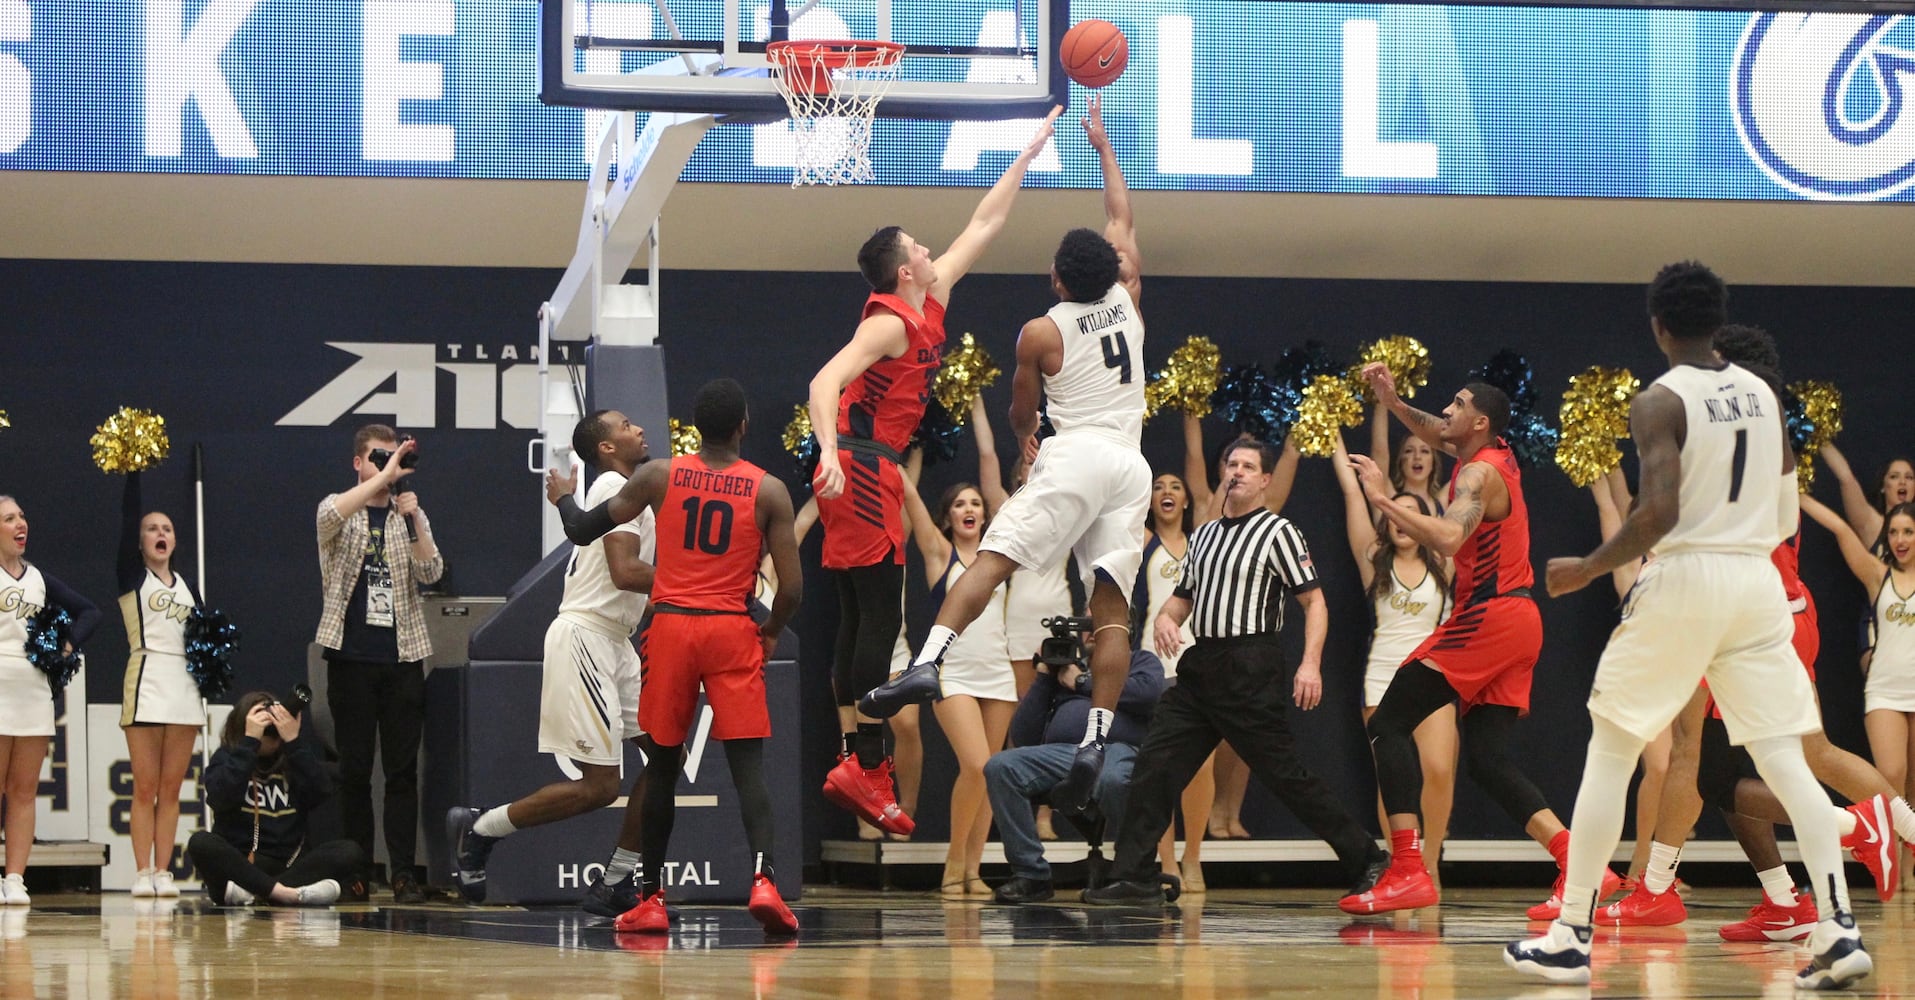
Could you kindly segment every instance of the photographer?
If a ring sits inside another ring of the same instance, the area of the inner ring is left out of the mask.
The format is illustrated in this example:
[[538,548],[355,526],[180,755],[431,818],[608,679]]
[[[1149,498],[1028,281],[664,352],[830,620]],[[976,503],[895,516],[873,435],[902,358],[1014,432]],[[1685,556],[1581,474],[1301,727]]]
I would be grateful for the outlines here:
[[424,659],[432,653],[417,585],[438,581],[445,568],[427,518],[405,481],[416,463],[416,441],[381,424],[363,426],[355,435],[353,465],[359,483],[346,492],[329,495],[319,503],[316,518],[324,602],[316,637],[328,661],[328,699],[340,761],[341,815],[346,835],[372,856],[371,766],[376,747],[381,748],[384,767],[384,823],[390,880],[396,903],[415,904],[425,901],[413,871],[418,806],[417,761],[424,716]]
[[[996,901],[1008,904],[1039,902],[1053,897],[1052,883],[1035,822],[1032,797],[1050,793],[1068,774],[1091,707],[1088,652],[1093,636],[1080,643],[1078,635],[1092,629],[1087,618],[1049,618],[1053,638],[1045,640],[1034,684],[1019,703],[1009,734],[1016,747],[994,755],[983,768],[986,788],[1013,877],[994,891]],[[1135,754],[1148,729],[1152,711],[1165,685],[1160,657],[1147,650],[1132,651],[1129,672],[1109,730],[1107,756],[1094,795],[1094,803],[1112,834],[1121,826]]]
[[251,692],[238,699],[222,730],[221,744],[203,773],[206,802],[215,811],[212,830],[193,834],[187,850],[211,900],[228,905],[249,905],[257,901],[285,905],[326,906],[343,894],[363,900],[366,854],[357,844],[343,839],[309,847],[306,814],[332,797],[335,789],[312,740],[300,740],[299,706],[280,704],[267,692]]

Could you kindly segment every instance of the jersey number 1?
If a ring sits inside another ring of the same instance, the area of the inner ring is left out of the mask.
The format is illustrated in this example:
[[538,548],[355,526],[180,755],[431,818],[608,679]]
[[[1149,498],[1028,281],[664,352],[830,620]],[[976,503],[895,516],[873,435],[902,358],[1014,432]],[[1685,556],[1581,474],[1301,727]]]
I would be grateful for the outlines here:
[[1743,483],[1747,458],[1747,429],[1740,429],[1735,432],[1735,444],[1732,459],[1732,474],[1728,502],[1732,503],[1737,502]]
[[682,506],[686,514],[683,547],[686,551],[699,550],[711,555],[722,555],[728,550],[735,512],[730,504],[721,500],[712,500],[702,504],[698,496],[686,498]]
[[1120,368],[1120,384],[1128,384],[1132,381],[1133,373],[1127,342],[1123,332],[1119,331],[1113,334],[1104,335],[1100,340],[1107,368]]

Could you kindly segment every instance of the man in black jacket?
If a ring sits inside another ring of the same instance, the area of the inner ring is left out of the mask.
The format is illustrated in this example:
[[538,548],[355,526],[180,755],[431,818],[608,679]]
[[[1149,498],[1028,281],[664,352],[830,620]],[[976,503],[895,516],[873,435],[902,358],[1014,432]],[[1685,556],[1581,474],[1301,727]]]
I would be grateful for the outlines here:
[[[999,903],[1016,904],[1044,901],[1053,897],[1051,874],[1035,824],[1033,798],[1050,793],[1068,775],[1090,711],[1091,676],[1076,663],[1055,667],[1039,662],[1036,681],[1020,701],[1010,727],[1010,741],[1015,747],[992,756],[984,770],[987,792],[1013,878],[996,889],[995,898]],[[1093,799],[1107,829],[1115,832],[1121,825],[1136,750],[1148,730],[1151,713],[1165,686],[1161,659],[1147,650],[1132,652],[1129,671],[1107,738],[1108,750]]]

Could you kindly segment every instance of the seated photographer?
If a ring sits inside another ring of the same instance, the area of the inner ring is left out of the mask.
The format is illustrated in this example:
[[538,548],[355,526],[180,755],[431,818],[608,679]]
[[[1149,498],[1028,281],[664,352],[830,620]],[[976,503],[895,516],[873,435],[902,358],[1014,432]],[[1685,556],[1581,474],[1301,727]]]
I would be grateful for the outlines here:
[[[1047,796],[1068,774],[1090,712],[1091,677],[1085,668],[1094,637],[1078,638],[1092,628],[1088,618],[1051,619],[1053,638],[1045,640],[1035,682],[1019,703],[1011,723],[1010,738],[1015,747],[993,755],[983,768],[986,788],[1013,877],[994,891],[999,903],[1018,904],[1049,900],[1053,894],[1051,875],[1037,831],[1033,799]],[[1132,651],[1129,673],[1108,734],[1108,753],[1096,788],[1093,807],[1112,832],[1120,827],[1136,750],[1148,730],[1152,711],[1165,686],[1160,657],[1147,650]]]
[[360,847],[348,839],[313,845],[307,843],[307,814],[335,795],[335,782],[323,764],[315,740],[300,740],[299,706],[280,705],[270,693],[255,691],[240,697],[222,729],[221,744],[204,771],[205,798],[214,811],[213,830],[194,833],[186,848],[211,900],[228,905],[272,904],[314,906],[331,905],[344,894],[354,899],[365,899],[364,873],[368,860]]

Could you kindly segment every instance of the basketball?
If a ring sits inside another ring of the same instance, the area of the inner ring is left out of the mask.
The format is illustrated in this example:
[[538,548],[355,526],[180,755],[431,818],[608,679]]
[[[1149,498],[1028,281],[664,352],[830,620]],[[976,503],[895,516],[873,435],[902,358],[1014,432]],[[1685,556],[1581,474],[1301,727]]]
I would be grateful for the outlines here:
[[1060,46],[1061,62],[1066,73],[1078,84],[1092,89],[1101,88],[1117,80],[1127,67],[1128,40],[1117,26],[1107,21],[1092,19],[1075,24],[1065,35]]

